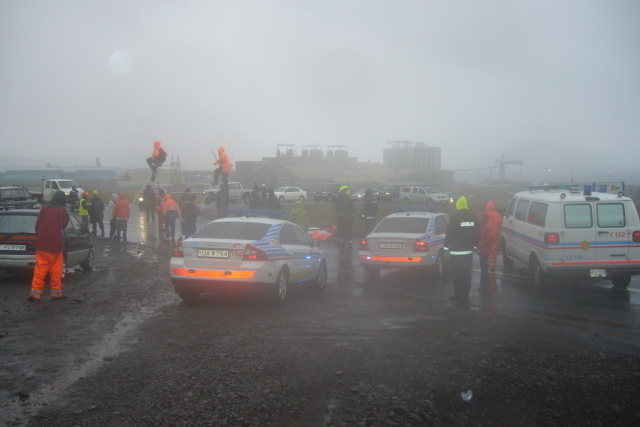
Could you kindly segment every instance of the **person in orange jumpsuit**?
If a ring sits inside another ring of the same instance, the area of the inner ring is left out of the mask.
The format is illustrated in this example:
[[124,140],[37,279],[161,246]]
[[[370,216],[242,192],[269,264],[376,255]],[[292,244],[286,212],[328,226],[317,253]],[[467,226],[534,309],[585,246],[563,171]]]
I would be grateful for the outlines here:
[[477,249],[480,259],[481,274],[480,285],[480,292],[487,292],[490,283],[489,272],[495,271],[496,261],[501,233],[502,218],[500,214],[496,212],[494,203],[490,201],[486,206],[486,210],[479,215],[478,222],[480,225],[480,237]]
[[220,174],[222,174],[223,182],[228,182],[228,175],[232,167],[229,156],[227,155],[223,146],[218,148],[218,159],[213,163],[220,166],[214,171],[214,180],[213,185],[217,185]]
[[35,228],[36,234],[36,264],[28,301],[39,301],[45,286],[45,277],[50,274],[50,296],[52,301],[67,298],[62,296],[62,278],[64,259],[64,229],[69,225],[69,218],[66,208],[66,196],[63,191],[59,190],[54,193],[51,203],[43,206],[38,215]]
[[161,141],[156,141],[152,144],[154,145],[154,149],[152,153],[151,157],[147,158],[146,160],[148,164],[152,171],[152,175],[151,180],[155,182],[157,168],[161,166],[166,160],[169,154],[161,146]]
[[175,242],[175,226],[176,220],[179,215],[179,208],[177,203],[175,202],[170,194],[166,194],[164,203],[163,204],[163,213],[165,225],[165,236],[167,239],[170,238],[172,242]]
[[126,199],[124,193],[120,193],[119,198],[114,207],[114,217],[116,221],[116,240],[120,240],[121,234],[122,232],[122,240],[127,242],[127,224],[130,214],[130,205]]

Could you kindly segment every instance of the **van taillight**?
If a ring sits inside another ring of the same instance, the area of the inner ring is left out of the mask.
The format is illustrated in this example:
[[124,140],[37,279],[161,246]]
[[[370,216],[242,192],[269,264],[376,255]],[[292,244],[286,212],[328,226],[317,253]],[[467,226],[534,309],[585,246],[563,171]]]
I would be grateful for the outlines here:
[[179,241],[172,249],[172,256],[175,257],[184,257],[183,246],[181,241]]
[[417,238],[414,244],[414,251],[429,251],[429,247],[428,243],[422,240],[418,239]]
[[632,234],[632,239],[634,243],[640,243],[640,231],[634,231]]
[[250,261],[268,261],[268,257],[265,251],[254,246],[255,245],[247,244],[244,253],[243,260]]
[[548,245],[556,245],[560,243],[559,234],[557,233],[545,233],[544,238],[544,243]]
[[369,247],[368,242],[366,238],[365,238],[360,241],[359,248],[361,250],[369,250]]

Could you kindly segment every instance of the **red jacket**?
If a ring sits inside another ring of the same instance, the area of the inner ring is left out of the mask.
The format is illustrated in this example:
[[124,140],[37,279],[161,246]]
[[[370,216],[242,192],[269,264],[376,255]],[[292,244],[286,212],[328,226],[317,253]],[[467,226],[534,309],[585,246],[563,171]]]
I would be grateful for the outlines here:
[[223,174],[224,173],[229,173],[232,167],[229,156],[225,153],[225,148],[221,146],[218,150],[219,156],[218,160],[213,164],[216,165],[220,164],[222,169]]
[[177,212],[179,208],[177,203],[173,200],[171,195],[167,194],[164,201],[163,206],[163,211],[165,214],[169,211],[172,210]]
[[481,230],[481,233],[477,248],[479,255],[489,255],[496,249],[500,239],[501,233],[502,218],[500,214],[495,211],[495,206],[493,202],[488,202],[486,206],[486,211],[481,213],[478,218]]
[[35,227],[37,236],[36,245],[36,251],[42,251],[50,253],[59,253],[64,251],[64,239],[63,230],[69,225],[69,217],[65,207],[53,204],[49,204],[43,206],[39,212]]
[[130,215],[130,206],[126,199],[125,200],[125,196],[122,192],[119,196],[119,200],[115,203],[113,216],[117,219],[128,219]]

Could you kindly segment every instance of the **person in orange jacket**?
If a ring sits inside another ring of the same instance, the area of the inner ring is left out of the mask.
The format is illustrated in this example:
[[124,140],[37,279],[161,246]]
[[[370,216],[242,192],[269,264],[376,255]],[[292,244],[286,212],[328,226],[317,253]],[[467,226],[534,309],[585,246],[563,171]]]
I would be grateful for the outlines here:
[[62,281],[64,250],[64,229],[69,225],[69,218],[66,208],[66,197],[64,191],[58,190],[54,194],[50,204],[42,206],[37,218],[35,227],[36,237],[35,247],[36,251],[36,264],[28,301],[39,301],[45,285],[45,277],[50,274],[50,292],[51,300],[57,300],[67,298],[62,296]]
[[179,208],[177,203],[173,200],[171,195],[167,194],[165,197],[165,200],[163,204],[163,213],[165,225],[165,238],[171,238],[171,242],[175,242],[175,226],[176,220],[179,215]]
[[496,261],[501,233],[502,218],[500,214],[495,211],[495,204],[491,201],[486,204],[486,210],[479,215],[478,222],[480,225],[480,236],[477,249],[480,259],[481,274],[480,285],[480,292],[487,292],[490,282],[488,273],[495,271]]
[[218,148],[218,159],[213,163],[220,166],[214,171],[214,180],[213,185],[217,185],[220,174],[222,173],[223,181],[224,182],[228,183],[228,175],[232,167],[229,156],[227,155],[223,146]]
[[161,141],[156,141],[152,144],[154,145],[154,149],[152,153],[151,157],[147,158],[146,160],[148,164],[152,171],[152,175],[151,180],[155,182],[157,168],[161,166],[166,160],[168,156],[168,154],[165,149],[161,147]]
[[120,193],[119,198],[114,207],[114,217],[116,221],[116,240],[120,240],[122,232],[122,240],[127,242],[127,224],[130,214],[130,206],[128,202],[125,198],[124,193]]

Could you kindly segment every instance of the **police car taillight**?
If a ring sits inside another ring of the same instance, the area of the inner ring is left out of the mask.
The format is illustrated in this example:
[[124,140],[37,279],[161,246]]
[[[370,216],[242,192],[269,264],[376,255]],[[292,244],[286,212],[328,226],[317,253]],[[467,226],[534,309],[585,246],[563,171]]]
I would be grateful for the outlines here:
[[559,234],[557,233],[545,233],[544,238],[544,243],[548,245],[556,245],[560,243]]
[[429,247],[428,243],[422,240],[418,239],[416,239],[414,245],[414,251],[429,251]]
[[369,247],[368,242],[366,238],[365,238],[360,241],[359,248],[361,250],[369,250]]
[[184,257],[183,246],[181,241],[174,245],[174,246],[172,249],[172,256],[175,257]]
[[255,245],[247,244],[244,253],[243,260],[248,261],[268,261],[268,257],[265,251],[254,246]]
[[634,243],[640,243],[640,231],[634,231],[632,234],[632,239]]

